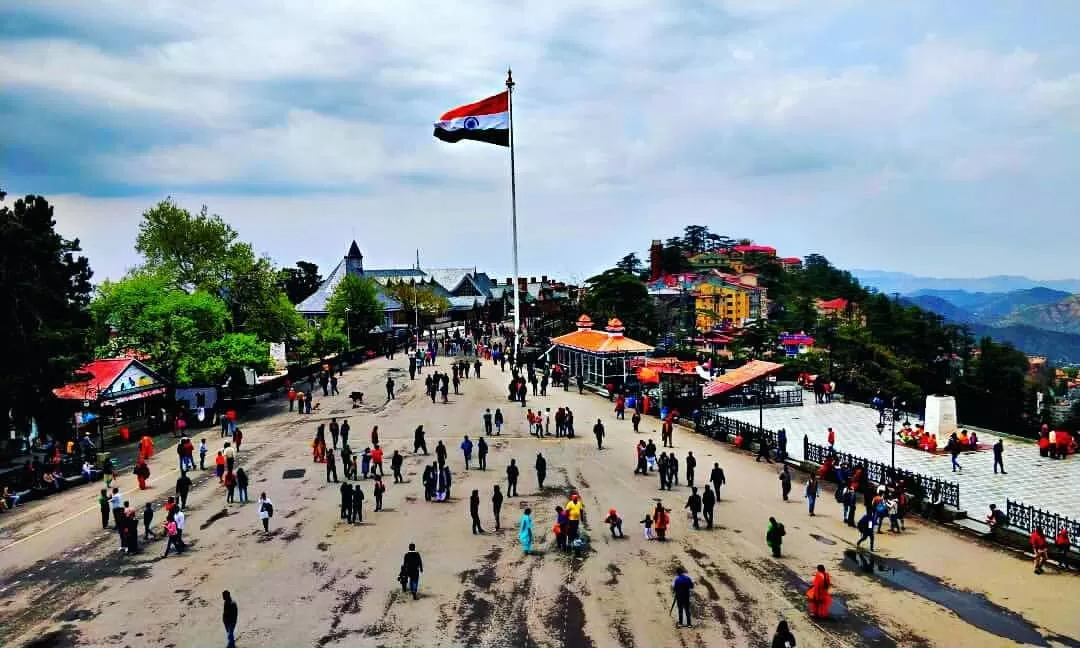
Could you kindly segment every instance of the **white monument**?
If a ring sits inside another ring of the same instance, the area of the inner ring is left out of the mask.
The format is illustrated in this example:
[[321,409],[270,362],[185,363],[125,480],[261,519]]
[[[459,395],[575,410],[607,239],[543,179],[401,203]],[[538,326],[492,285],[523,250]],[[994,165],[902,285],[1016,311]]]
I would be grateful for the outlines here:
[[958,431],[956,403],[955,398],[951,396],[931,395],[926,398],[925,409],[925,428],[928,433],[936,436],[941,448],[950,435]]

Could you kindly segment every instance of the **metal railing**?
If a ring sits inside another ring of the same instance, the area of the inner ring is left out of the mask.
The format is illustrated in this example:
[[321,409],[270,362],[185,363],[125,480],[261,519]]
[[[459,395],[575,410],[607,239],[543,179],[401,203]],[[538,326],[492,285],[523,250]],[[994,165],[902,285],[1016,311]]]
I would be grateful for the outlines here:
[[778,438],[776,432],[753,424],[720,415],[713,409],[702,411],[700,420],[696,427],[697,431],[718,440],[725,442],[732,437],[740,436],[750,441],[743,447],[749,449],[753,446],[759,446],[761,438],[767,438],[772,449],[776,450]]
[[1010,525],[1030,532],[1037,526],[1041,528],[1043,533],[1051,543],[1059,530],[1064,527],[1068,532],[1072,544],[1077,545],[1080,540],[1080,522],[1043,509],[1007,499],[1006,504],[1006,512]]
[[[702,412],[711,411],[715,413],[754,409],[759,407],[757,400],[759,395],[754,392],[727,395],[716,402],[702,406]],[[778,389],[772,392],[765,393],[763,407],[768,408],[791,407],[801,407],[804,402],[802,389]]]
[[870,482],[877,484],[883,484],[896,479],[903,479],[911,489],[911,494],[919,498],[931,501],[940,497],[941,502],[946,505],[959,508],[960,502],[960,491],[958,483],[927,476],[900,468],[893,469],[890,465],[843,452],[833,450],[828,447],[809,442],[808,437],[804,436],[803,445],[803,457],[805,461],[823,466],[829,456],[834,456],[836,465],[847,464],[851,469],[862,468]]

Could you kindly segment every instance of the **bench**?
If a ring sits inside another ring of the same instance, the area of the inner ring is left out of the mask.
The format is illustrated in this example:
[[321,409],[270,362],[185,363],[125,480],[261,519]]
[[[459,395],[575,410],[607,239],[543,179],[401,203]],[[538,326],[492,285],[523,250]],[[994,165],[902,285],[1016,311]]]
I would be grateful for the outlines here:
[[62,477],[62,484],[63,488],[67,488],[83,484],[87,481],[83,474],[80,472],[79,474]]

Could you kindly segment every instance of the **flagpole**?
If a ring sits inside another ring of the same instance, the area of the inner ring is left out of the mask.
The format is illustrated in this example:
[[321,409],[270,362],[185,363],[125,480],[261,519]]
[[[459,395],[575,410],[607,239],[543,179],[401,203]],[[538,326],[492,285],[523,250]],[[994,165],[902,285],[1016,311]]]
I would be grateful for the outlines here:
[[516,201],[516,181],[513,120],[512,95],[514,84],[511,71],[508,67],[506,82],[508,98],[509,134],[511,184],[512,218],[512,235],[513,257],[514,287],[514,359],[516,363],[519,357],[521,331],[520,318],[520,287],[518,253],[518,243]]

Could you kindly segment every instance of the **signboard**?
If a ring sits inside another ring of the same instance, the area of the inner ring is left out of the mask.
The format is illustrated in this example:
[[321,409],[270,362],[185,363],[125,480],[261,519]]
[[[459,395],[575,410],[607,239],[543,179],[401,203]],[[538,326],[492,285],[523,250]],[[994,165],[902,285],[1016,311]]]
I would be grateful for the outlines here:
[[269,353],[274,365],[275,369],[279,371],[286,369],[288,365],[286,357],[286,346],[284,342],[279,343],[269,343]]
[[132,362],[114,382],[101,392],[100,397],[106,399],[111,396],[132,392],[149,387],[153,386],[158,384],[155,378],[137,365],[139,364]]
[[139,399],[152,397],[153,396],[162,395],[166,393],[166,387],[159,387],[147,390],[101,401],[101,405],[106,406],[113,406]]

